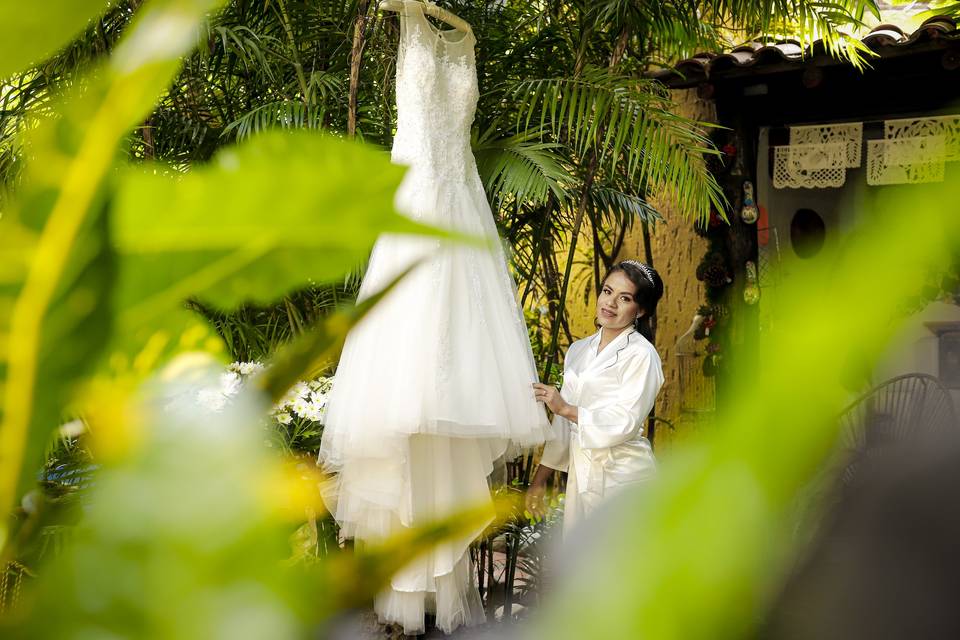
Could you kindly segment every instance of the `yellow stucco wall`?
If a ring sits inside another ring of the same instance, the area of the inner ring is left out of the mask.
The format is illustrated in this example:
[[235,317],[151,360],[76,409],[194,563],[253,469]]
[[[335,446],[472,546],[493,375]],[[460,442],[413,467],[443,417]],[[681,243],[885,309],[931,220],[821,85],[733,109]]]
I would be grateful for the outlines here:
[[[666,381],[657,404],[657,414],[676,425],[674,430],[658,424],[655,445],[659,451],[663,451],[694,428],[695,422],[682,419],[680,409],[678,360],[674,351],[677,340],[688,328],[705,295],[703,284],[695,278],[696,268],[706,250],[706,240],[695,233],[692,223],[681,215],[676,205],[666,201],[652,201],[665,220],[651,229],[653,264],[664,280],[665,292],[658,309],[656,346],[663,362]],[[572,282],[565,307],[575,339],[594,332],[595,297],[592,287],[591,255],[592,241],[586,231],[579,240]],[[701,121],[715,122],[716,118],[712,102],[697,98],[695,89],[672,92],[681,114]],[[628,233],[618,259],[645,259],[642,228],[638,222]],[[562,266],[566,259],[565,251],[557,259]]]

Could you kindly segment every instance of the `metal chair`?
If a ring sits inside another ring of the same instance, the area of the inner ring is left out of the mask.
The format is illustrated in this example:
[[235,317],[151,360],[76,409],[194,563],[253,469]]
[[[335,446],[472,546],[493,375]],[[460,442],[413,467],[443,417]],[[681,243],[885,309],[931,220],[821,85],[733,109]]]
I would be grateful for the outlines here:
[[950,394],[936,377],[924,374],[908,374],[893,378],[875,387],[858,398],[845,409],[840,418],[840,444],[844,451],[845,467],[842,473],[842,482],[847,483],[856,476],[857,469],[866,459],[910,446],[919,446],[958,437],[956,410]]

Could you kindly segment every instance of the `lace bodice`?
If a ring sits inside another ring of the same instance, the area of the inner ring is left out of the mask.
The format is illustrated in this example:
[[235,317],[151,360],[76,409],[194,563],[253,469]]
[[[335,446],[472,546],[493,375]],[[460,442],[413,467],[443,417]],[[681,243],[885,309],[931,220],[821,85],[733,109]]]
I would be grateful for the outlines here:
[[464,177],[476,172],[470,145],[470,131],[479,95],[474,53],[475,38],[471,31],[466,33],[454,29],[442,30],[430,23],[424,13],[421,1],[406,1],[401,15],[401,31],[396,83],[398,124],[392,152],[392,161],[410,166],[423,179],[464,181]]

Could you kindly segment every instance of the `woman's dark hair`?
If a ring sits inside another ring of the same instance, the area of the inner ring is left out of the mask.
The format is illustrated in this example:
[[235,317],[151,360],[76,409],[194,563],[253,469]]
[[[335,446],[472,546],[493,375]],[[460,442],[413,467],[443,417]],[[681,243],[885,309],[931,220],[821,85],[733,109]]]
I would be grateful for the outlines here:
[[636,288],[634,299],[645,313],[634,322],[634,328],[650,342],[654,340],[652,324],[652,319],[656,312],[657,305],[663,294],[664,288],[662,280],[657,272],[650,266],[630,260],[614,264],[603,279],[603,283],[615,272],[621,272],[629,278]]

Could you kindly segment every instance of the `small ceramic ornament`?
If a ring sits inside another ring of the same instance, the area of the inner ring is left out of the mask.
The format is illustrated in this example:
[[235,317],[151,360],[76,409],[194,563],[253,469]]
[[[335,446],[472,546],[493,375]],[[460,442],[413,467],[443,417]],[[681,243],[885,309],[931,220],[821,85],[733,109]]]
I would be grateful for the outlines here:
[[741,218],[744,223],[748,224],[752,224],[756,222],[759,216],[759,210],[755,202],[754,187],[751,181],[745,181],[743,184],[743,205],[741,211]]
[[743,292],[744,301],[749,305],[754,305],[760,300],[760,290],[758,282],[758,276],[756,266],[753,261],[747,261],[745,265],[746,279],[746,285]]

